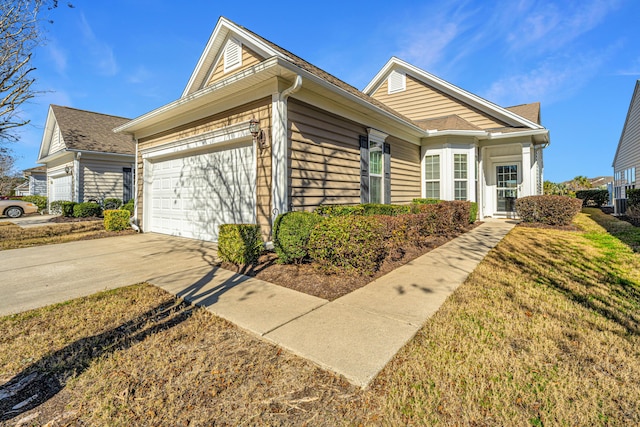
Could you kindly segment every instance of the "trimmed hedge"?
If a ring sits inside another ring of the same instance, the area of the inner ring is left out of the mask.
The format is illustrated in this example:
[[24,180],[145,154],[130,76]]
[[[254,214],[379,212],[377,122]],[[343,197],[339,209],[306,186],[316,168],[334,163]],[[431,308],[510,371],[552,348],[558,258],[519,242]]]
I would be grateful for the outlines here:
[[134,215],[135,203],[134,199],[132,199],[127,202],[127,203],[123,205],[121,209],[122,209],[126,210],[130,212],[130,216],[132,216]]
[[515,205],[516,211],[523,222],[532,223],[540,223],[550,225],[569,225],[573,219],[580,211],[582,207],[582,200],[575,198],[565,196],[549,195],[541,195],[539,196],[529,196],[516,199]]
[[588,190],[579,190],[575,193],[577,198],[582,200],[582,206],[593,206],[600,207],[607,203],[609,199],[609,194],[608,190],[592,189]]
[[38,211],[41,212],[47,209],[48,200],[46,196],[32,195],[28,196],[24,196],[20,199],[27,202],[33,203],[38,207]]
[[469,202],[471,203],[470,208],[469,224],[474,224],[478,217],[478,204],[475,202]]
[[129,228],[129,220],[130,216],[128,210],[122,210],[119,209],[115,210],[104,210],[104,226],[107,231],[120,231]]
[[635,206],[640,206],[640,189],[630,189],[626,191],[627,201],[627,205],[628,207]]
[[118,198],[105,198],[103,202],[103,209],[106,210],[116,210],[121,208],[123,204],[122,200]]
[[99,204],[91,202],[84,202],[80,203],[74,204],[73,209],[73,216],[77,218],[81,217],[85,217],[102,216],[102,209]]
[[259,257],[263,249],[263,245],[260,226],[253,224],[223,224],[219,226],[218,243],[218,256],[224,261],[232,263],[238,266],[250,264],[254,263]]
[[363,205],[320,205],[313,211],[316,213],[325,216],[333,216],[356,215],[364,215],[364,210]]
[[300,263],[304,258],[308,257],[308,245],[311,232],[316,225],[324,220],[324,217],[316,213],[308,212],[290,212],[278,215],[275,222],[273,234],[274,238],[274,248],[277,255],[279,263]]
[[407,214],[411,212],[411,207],[408,205],[379,204],[364,204],[360,205],[364,210],[364,215],[384,215],[395,216],[403,214]]
[[385,226],[374,216],[362,216],[346,215],[329,217],[322,222],[317,224],[311,233],[309,241],[309,254],[319,265],[323,269],[329,272],[340,272],[344,270],[351,270],[362,274],[371,275],[376,272],[385,256]]
[[443,201],[439,199],[427,198],[414,198],[412,201],[413,204],[435,204],[440,203]]

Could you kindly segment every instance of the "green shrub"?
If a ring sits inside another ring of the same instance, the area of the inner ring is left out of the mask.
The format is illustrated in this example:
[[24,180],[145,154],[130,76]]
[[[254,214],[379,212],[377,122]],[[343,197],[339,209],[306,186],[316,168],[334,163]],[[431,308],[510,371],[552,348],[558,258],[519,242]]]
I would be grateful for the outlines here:
[[111,210],[120,209],[122,206],[122,200],[118,198],[105,198],[103,202],[103,209],[106,210]]
[[78,203],[73,206],[73,216],[77,218],[82,217],[96,217],[102,215],[102,209],[99,204],[91,202],[81,202],[83,203]]
[[408,205],[377,204],[364,204],[360,205],[364,210],[364,215],[384,215],[395,216],[403,214],[407,214],[411,212],[411,207]]
[[531,196],[519,198],[516,201],[515,206],[517,214],[519,215],[523,222],[532,223],[540,223],[550,225],[569,225],[573,219],[580,211],[582,207],[582,200],[575,198],[565,196],[547,195]]
[[74,202],[62,200],[57,200],[50,203],[50,213],[56,215],[61,215],[67,217],[73,217],[73,210],[76,203]]
[[41,212],[47,209],[48,200],[46,196],[32,195],[30,196],[25,196],[21,198],[21,200],[35,204],[38,208],[38,211]]
[[640,189],[630,189],[626,191],[627,201],[627,205],[628,207],[635,206],[640,206]]
[[385,228],[375,216],[346,215],[329,217],[324,221],[317,224],[311,233],[309,241],[309,255],[324,269],[329,272],[340,272],[346,269],[369,275],[374,274],[378,269],[385,256],[385,244],[384,240]]
[[129,221],[130,215],[127,210],[104,210],[104,226],[107,231],[120,231],[129,228]]
[[441,202],[443,201],[439,199],[427,198],[414,198],[412,201],[413,204],[436,204]]
[[471,202],[463,201],[440,201],[439,203],[433,204],[419,204],[413,205],[413,212],[420,216],[415,220],[420,222],[416,226],[421,236],[442,235],[453,233],[465,228],[469,223],[471,216],[471,211],[472,207]]
[[582,206],[593,206],[600,207],[607,203],[609,199],[609,194],[608,190],[594,189],[588,190],[579,190],[575,193],[577,198],[582,200]]
[[324,220],[324,217],[316,213],[306,212],[287,212],[289,213],[280,214],[276,219],[273,232],[274,238],[274,248],[280,263],[298,263],[308,256],[308,244],[310,235],[315,225]]
[[129,211],[131,216],[133,216],[134,215],[135,203],[134,199],[132,199],[122,206],[122,209]]
[[470,208],[469,223],[472,224],[477,220],[478,216],[478,204],[475,202],[469,202],[471,203]]
[[219,226],[218,243],[218,256],[224,261],[232,263],[238,266],[243,265],[252,264],[257,260],[261,253],[263,248],[263,244],[261,236],[261,230],[259,225],[251,224],[223,224]]
[[324,216],[333,216],[356,215],[364,215],[364,209],[362,205],[321,205],[314,210],[314,212]]

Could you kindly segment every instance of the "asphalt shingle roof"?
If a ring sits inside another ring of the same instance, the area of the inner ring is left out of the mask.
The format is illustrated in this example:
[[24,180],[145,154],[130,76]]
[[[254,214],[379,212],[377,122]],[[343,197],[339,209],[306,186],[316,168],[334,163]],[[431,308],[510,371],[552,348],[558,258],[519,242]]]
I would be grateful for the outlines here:
[[51,105],[52,110],[59,127],[67,149],[135,155],[135,141],[130,134],[114,133],[113,129],[130,121],[130,119],[61,106]]

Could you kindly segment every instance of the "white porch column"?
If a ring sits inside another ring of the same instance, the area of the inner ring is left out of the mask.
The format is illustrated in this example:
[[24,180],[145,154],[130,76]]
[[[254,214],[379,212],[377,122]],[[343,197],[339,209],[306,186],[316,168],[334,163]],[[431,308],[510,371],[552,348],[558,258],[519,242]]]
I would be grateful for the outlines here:
[[532,190],[532,184],[535,180],[532,175],[531,152],[531,144],[527,143],[523,143],[522,146],[522,187],[520,196],[529,196],[535,194]]
[[485,209],[486,193],[486,187],[485,166],[484,162],[485,152],[486,151],[485,147],[479,148],[478,171],[478,191],[476,203],[478,204],[479,218],[480,221],[484,220],[486,208]]
[[281,99],[280,93],[274,93],[272,96],[272,130],[271,134],[272,138],[272,205],[273,209],[272,216],[272,222],[279,213],[283,213],[288,211],[287,188],[287,163],[286,159],[287,151],[287,109],[286,100]]

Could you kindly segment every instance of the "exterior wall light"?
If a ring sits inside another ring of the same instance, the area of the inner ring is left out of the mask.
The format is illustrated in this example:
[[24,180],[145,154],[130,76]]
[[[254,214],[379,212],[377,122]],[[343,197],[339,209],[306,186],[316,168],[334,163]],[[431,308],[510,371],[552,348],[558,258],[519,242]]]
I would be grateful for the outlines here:
[[261,129],[259,120],[255,118],[252,118],[249,123],[249,130],[253,138],[253,141],[257,143],[261,149],[266,147],[267,145],[265,134],[263,130]]

